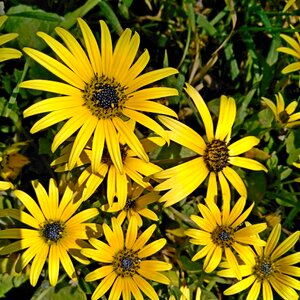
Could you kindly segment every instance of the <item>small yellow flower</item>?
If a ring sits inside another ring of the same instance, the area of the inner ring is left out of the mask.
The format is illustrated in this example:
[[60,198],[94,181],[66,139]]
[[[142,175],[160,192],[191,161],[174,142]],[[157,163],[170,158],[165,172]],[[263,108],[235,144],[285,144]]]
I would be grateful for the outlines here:
[[203,268],[205,272],[209,273],[215,270],[219,265],[224,254],[232,267],[234,275],[241,280],[241,274],[239,266],[233,250],[235,250],[238,254],[247,253],[247,247],[244,245],[257,245],[261,246],[266,245],[264,241],[254,235],[266,229],[266,224],[264,223],[257,224],[241,228],[242,223],[244,222],[250,213],[254,205],[254,203],[244,212],[243,212],[246,202],[245,198],[241,196],[230,212],[230,207],[225,202],[221,212],[215,202],[208,202],[207,206],[202,204],[197,204],[202,217],[192,215],[191,218],[200,229],[190,229],[186,230],[186,235],[193,238],[189,241],[193,244],[205,246],[193,256],[192,261],[205,257]]
[[[249,247],[248,251],[239,253],[241,258],[246,264],[240,266],[241,273],[243,277],[246,277],[223,292],[226,295],[232,295],[245,290],[252,285],[251,289],[248,293],[246,300],[256,300],[261,294],[263,299],[264,300],[268,300],[273,299],[273,295],[272,288],[279,294],[282,299],[287,300],[297,300],[299,296],[295,289],[300,291],[300,281],[295,279],[291,276],[299,277],[300,273],[300,268],[293,266],[300,262],[300,252],[297,252],[284,257],[280,257],[289,251],[298,242],[300,235],[300,230],[294,233],[284,240],[281,244],[277,245],[280,238],[281,230],[281,225],[277,224],[273,229],[268,239],[265,247],[255,246],[255,252]],[[230,267],[230,263],[225,262],[221,265],[227,269],[218,272],[219,276],[234,278],[234,273]]]
[[[0,62],[1,62],[12,59],[20,58],[22,55],[23,54],[19,51],[15,49],[9,48],[0,48]],[[9,34],[4,34],[0,36],[0,46],[18,37],[18,34],[16,33],[7,33]],[[7,19],[8,17],[4,15],[2,16],[0,16],[0,28],[1,28]]]
[[88,274],[84,279],[89,282],[101,279],[100,283],[92,295],[92,300],[100,299],[111,288],[108,300],[119,300],[121,296],[125,300],[131,300],[131,293],[135,299],[144,299],[141,291],[152,300],[160,300],[154,288],[144,278],[164,284],[170,284],[170,280],[160,272],[170,270],[172,265],[162,261],[145,259],[162,249],[167,241],[163,238],[152,242],[146,245],[151,236],[156,228],[154,224],[149,227],[138,237],[138,226],[135,218],[130,219],[125,238],[120,223],[114,218],[112,218],[112,230],[107,224],[103,224],[103,231],[108,244],[94,238],[89,239],[91,245],[96,249],[81,249],[83,255],[101,263],[104,265]]
[[46,191],[41,184],[36,181],[32,182],[35,193],[36,193],[37,201],[26,193],[20,190],[15,190],[14,194],[22,203],[28,211],[28,213],[18,209],[4,209],[0,210],[0,217],[11,217],[27,225],[26,228],[13,228],[5,229],[0,231],[0,239],[16,239],[16,241],[0,248],[0,255],[4,255],[24,250],[16,266],[16,271],[20,273],[32,260],[29,278],[32,286],[36,285],[46,260],[48,260],[48,271],[50,284],[53,286],[57,285],[60,263],[65,271],[72,280],[77,281],[76,271],[70,258],[70,255],[81,263],[86,264],[90,262],[79,252],[82,247],[87,247],[88,243],[84,241],[93,236],[99,236],[99,225],[92,223],[83,223],[87,220],[98,215],[99,211],[95,208],[90,208],[73,215],[82,202],[82,200],[74,201],[75,193],[68,187],[66,188],[60,202],[59,201],[59,190],[55,182],[52,178],[49,183],[49,192]]
[[[115,166],[108,152],[105,147],[102,156],[102,160],[96,172],[93,172],[91,164],[92,160],[92,154],[91,143],[88,143],[77,160],[75,166],[76,167],[85,167],[77,180],[77,187],[79,188],[83,187],[83,198],[88,199],[97,189],[103,182],[106,177],[107,179],[107,198],[109,206],[113,206],[114,197],[117,197],[120,207],[123,208],[126,202],[128,191],[128,178],[130,178],[144,188],[151,190],[152,188],[148,177],[155,173],[163,169],[150,162],[145,161],[136,156],[135,152],[130,149],[127,145],[120,141],[122,157],[122,163],[123,173],[120,173],[118,169]],[[67,162],[72,148],[72,144],[70,144],[62,149],[62,156],[55,160],[52,164],[52,166],[63,164],[55,170],[59,172],[69,170]],[[149,137],[140,141],[143,148],[146,153],[153,151],[157,147],[164,145],[165,141],[160,137]]]
[[[282,39],[286,41],[291,47],[281,47],[277,48],[277,51],[291,55],[298,59],[300,59],[300,36],[298,32],[295,32],[296,39],[293,38],[287,35],[283,34],[280,35]],[[291,73],[292,72],[299,71],[300,69],[300,62],[298,61],[293,63],[292,63],[285,67],[282,71],[283,74]]]
[[230,200],[230,188],[227,180],[231,183],[241,196],[247,197],[247,192],[245,184],[238,174],[231,166],[243,167],[252,170],[262,170],[267,172],[267,169],[260,163],[252,159],[244,157],[240,157],[239,155],[251,149],[259,143],[259,139],[253,136],[247,136],[230,144],[231,133],[236,114],[236,104],[234,99],[226,96],[221,96],[219,117],[215,133],[212,118],[206,104],[198,92],[190,85],[186,83],[186,91],[193,101],[203,121],[206,133],[206,141],[196,132],[186,125],[174,119],[164,116],[159,117],[162,123],[171,130],[169,134],[170,139],[195,152],[195,157],[189,161],[155,174],[154,178],[166,180],[153,189],[157,191],[170,190],[160,198],[159,202],[166,202],[164,206],[169,206],[183,199],[189,195],[209,176],[206,199],[213,202],[218,193],[217,178],[220,184],[224,202]]
[[138,138],[128,125],[126,120],[133,120],[141,124],[166,140],[169,140],[166,131],[155,121],[144,113],[164,114],[176,117],[176,112],[158,102],[152,101],[163,97],[178,95],[178,91],[174,88],[162,87],[144,87],[178,72],[175,68],[165,68],[151,71],[141,75],[150,58],[147,50],[135,60],[140,42],[140,36],[127,28],[120,37],[114,49],[109,29],[104,21],[100,20],[101,34],[101,45],[100,49],[92,31],[84,20],[77,18],[83,36],[84,50],[79,43],[69,32],[62,28],[56,28],[57,35],[63,40],[64,45],[45,33],[40,32],[36,34],[47,43],[59,58],[57,60],[37,50],[29,48],[23,48],[24,52],[63,81],[65,82],[46,80],[31,80],[20,83],[20,87],[50,92],[63,95],[41,101],[31,106],[24,111],[24,117],[30,116],[42,113],[49,113],[31,127],[31,134],[63,121],[67,121],[55,136],[51,148],[53,152],[66,140],[77,132],[69,157],[69,168],[73,169],[79,156],[90,139],[92,139],[92,169],[95,173],[100,166],[103,150],[105,145],[113,163],[119,171],[124,172],[118,134],[139,157],[147,162],[149,159]]
[[150,192],[143,194],[145,188],[132,181],[128,179],[128,192],[125,206],[121,206],[120,202],[115,202],[110,206],[107,204],[102,206],[101,209],[109,213],[120,212],[117,218],[118,222],[122,225],[127,215],[127,219],[130,220],[130,218],[136,218],[139,228],[143,225],[142,217],[144,217],[154,221],[158,221],[159,219],[157,215],[151,210],[146,206],[152,203],[157,202],[160,197],[159,192]]
[[276,104],[275,106],[274,102],[267,98],[263,97],[262,98],[262,103],[269,107],[273,113],[275,117],[276,122],[281,126],[284,128],[291,128],[299,125],[300,123],[300,112],[296,113],[294,113],[299,102],[295,101],[291,102],[286,108],[285,106],[285,102],[283,97],[281,93],[279,91],[279,93],[275,95],[276,100]]

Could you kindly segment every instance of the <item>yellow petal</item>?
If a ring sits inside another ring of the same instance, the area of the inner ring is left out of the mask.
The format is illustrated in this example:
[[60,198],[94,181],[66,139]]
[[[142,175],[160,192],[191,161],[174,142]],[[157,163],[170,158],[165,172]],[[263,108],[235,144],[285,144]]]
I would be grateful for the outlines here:
[[106,24],[103,20],[100,20],[101,34],[101,49],[102,67],[102,71],[106,76],[111,77],[112,73],[111,66],[112,68],[112,52],[113,54],[111,36],[108,28]]
[[87,24],[83,19],[79,18],[77,19],[83,35],[85,45],[88,55],[90,61],[95,74],[102,74],[103,68],[102,70],[101,58],[99,48],[96,40],[93,34],[93,33]]
[[64,65],[53,58],[37,50],[25,47],[23,51],[40,64],[52,73],[60,78],[66,82],[79,89],[84,89],[85,84],[83,80],[76,74]]
[[228,147],[230,157],[238,155],[246,152],[247,151],[248,151],[258,144],[260,141],[259,139],[253,136],[248,136],[243,138],[242,138],[230,145]]
[[196,132],[188,126],[174,119],[164,116],[160,116],[158,117],[162,124],[164,125],[169,129],[172,131],[169,133],[170,139],[183,146],[188,148],[201,155],[205,155],[204,154],[206,147],[207,149],[206,144],[201,136]]
[[54,244],[50,246],[49,256],[48,267],[49,273],[49,277],[50,285],[55,286],[57,283],[59,272],[59,258],[60,260],[59,253],[58,245]]
[[48,255],[49,246],[46,243],[42,245],[41,246],[39,250],[34,258],[32,264],[31,263],[30,277],[29,275],[31,285],[34,286],[37,284],[38,279],[40,275]]
[[220,99],[220,108],[219,117],[218,121],[215,135],[215,139],[225,140],[229,136],[236,117],[236,104],[234,99],[233,98],[222,95]]

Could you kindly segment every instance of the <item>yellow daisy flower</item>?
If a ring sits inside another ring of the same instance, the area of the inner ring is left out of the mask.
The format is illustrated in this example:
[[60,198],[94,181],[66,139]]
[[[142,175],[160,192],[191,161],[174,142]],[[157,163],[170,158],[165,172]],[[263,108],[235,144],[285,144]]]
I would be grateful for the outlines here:
[[[196,290],[196,294],[194,299],[194,297],[191,297],[191,292],[189,288],[190,287],[185,286],[181,286],[180,289],[181,295],[179,299],[180,300],[200,300],[201,298],[201,289],[199,286]],[[169,300],[176,300],[176,297],[173,295],[172,294],[169,298]]]
[[196,153],[196,157],[187,162],[155,174],[154,178],[166,180],[155,187],[156,192],[171,189],[160,198],[160,202],[166,202],[164,206],[170,206],[191,194],[209,175],[207,193],[206,197],[211,201],[214,200],[218,192],[217,183],[217,177],[221,187],[224,202],[230,199],[230,189],[227,180],[231,183],[241,196],[247,197],[247,191],[244,182],[237,173],[231,166],[232,165],[253,170],[262,170],[267,172],[267,169],[260,163],[252,159],[237,156],[253,148],[259,143],[259,139],[253,136],[247,136],[229,145],[231,133],[236,114],[236,104],[234,99],[226,96],[221,96],[219,118],[215,133],[212,118],[206,104],[198,92],[190,85],[186,83],[186,91],[193,100],[205,126],[206,136],[207,142],[196,132],[185,124],[171,118],[163,116],[159,117],[160,121],[170,130],[169,135],[170,139],[190,149]]
[[263,97],[261,98],[263,99],[262,103],[269,107],[273,113],[275,117],[276,122],[285,128],[291,128],[296,126],[300,124],[300,112],[296,113],[294,113],[299,102],[295,101],[291,102],[286,108],[285,106],[285,102],[283,97],[281,93],[279,91],[279,93],[275,95],[276,100],[276,104],[275,106],[274,102],[267,98]]
[[67,187],[59,204],[59,190],[55,182],[52,178],[49,183],[49,192],[47,192],[39,182],[35,181],[32,182],[36,195],[38,203],[30,196],[26,193],[20,190],[15,190],[14,194],[23,204],[29,213],[16,209],[4,209],[0,210],[0,217],[11,217],[29,226],[29,228],[12,228],[0,230],[0,239],[16,239],[17,241],[9,244],[0,248],[0,255],[4,255],[26,249],[21,256],[16,266],[16,271],[20,272],[32,261],[30,272],[30,282],[32,286],[36,285],[46,260],[48,259],[48,271],[50,284],[54,286],[58,283],[59,267],[61,263],[65,271],[72,280],[77,280],[76,271],[70,258],[70,255],[81,263],[86,264],[90,262],[79,252],[82,247],[87,247],[88,243],[84,241],[93,235],[98,236],[99,226],[93,223],[83,223],[87,220],[99,214],[99,211],[95,208],[86,209],[74,215],[75,212],[83,200],[73,201],[75,195],[71,189]]
[[[300,36],[298,32],[295,32],[296,39],[284,34],[280,34],[280,37],[288,43],[291,47],[281,47],[277,48],[277,51],[280,52],[291,55],[298,59],[300,59]],[[298,61],[293,63],[292,63],[285,67],[282,71],[283,74],[291,73],[292,72],[299,71],[300,69],[300,62]]]
[[[92,160],[92,154],[91,143],[88,143],[75,163],[75,167],[86,166],[77,180],[77,184],[78,188],[83,187],[83,193],[82,197],[86,200],[94,193],[107,176],[107,197],[109,206],[113,205],[114,196],[117,196],[120,207],[124,207],[126,202],[128,191],[128,178],[130,178],[143,187],[147,189],[152,189],[152,186],[146,178],[163,169],[151,162],[147,162],[137,157],[135,152],[131,150],[128,146],[124,144],[120,141],[121,146],[122,166],[124,172],[120,173],[113,163],[108,151],[104,147],[101,163],[94,173],[91,166]],[[60,172],[69,170],[68,165],[65,163],[68,161],[73,144],[70,144],[62,149],[62,156],[55,160],[51,165],[65,164],[62,166],[57,168],[56,171]],[[150,137],[141,140],[141,144],[145,152],[147,153],[152,151],[159,146],[164,145],[165,141],[159,137]]]
[[179,72],[173,68],[167,68],[156,70],[140,75],[150,59],[147,50],[134,62],[139,47],[140,39],[138,33],[132,34],[131,29],[125,29],[113,50],[111,36],[105,21],[100,20],[101,34],[101,52],[91,30],[83,20],[79,18],[78,22],[84,39],[85,51],[71,34],[63,28],[56,28],[56,33],[63,41],[65,46],[42,31],[37,33],[53,50],[62,62],[34,49],[24,48],[25,53],[67,83],[47,80],[31,80],[20,83],[20,87],[33,89],[56,93],[63,95],[41,101],[24,110],[24,117],[30,116],[41,113],[51,112],[38,121],[31,129],[32,134],[61,121],[68,120],[56,135],[53,141],[51,149],[53,153],[60,145],[78,130],[69,158],[69,169],[73,168],[78,157],[92,136],[92,168],[94,172],[99,168],[105,143],[112,162],[122,174],[123,170],[122,158],[118,138],[118,132],[132,150],[143,160],[148,161],[148,157],[137,137],[125,121],[131,119],[141,124],[168,140],[165,130],[156,122],[142,112],[165,114],[176,117],[176,113],[169,108],[159,103],[150,100],[176,95],[179,93],[175,88],[161,87],[144,88],[145,86]]
[[158,221],[159,219],[157,215],[151,210],[146,206],[159,200],[160,196],[158,192],[149,192],[143,195],[145,188],[132,181],[128,179],[128,192],[126,201],[125,206],[121,206],[119,202],[115,202],[110,206],[106,204],[100,208],[105,211],[110,213],[119,212],[117,219],[120,224],[122,224],[127,216],[127,219],[130,220],[130,218],[136,218],[139,228],[143,225],[142,217],[144,217],[154,221]]
[[95,249],[81,249],[82,254],[95,260],[105,265],[93,271],[86,276],[85,280],[89,282],[101,279],[100,283],[95,290],[92,296],[92,300],[100,299],[110,288],[109,300],[118,300],[122,296],[124,300],[131,300],[131,293],[135,299],[144,299],[141,291],[148,297],[153,300],[158,300],[159,298],[153,287],[144,278],[164,284],[170,284],[170,280],[159,272],[170,270],[172,265],[162,261],[145,259],[162,249],[166,243],[166,239],[162,238],[145,245],[148,241],[156,228],[154,224],[149,227],[137,238],[138,226],[135,218],[130,219],[125,239],[120,223],[114,218],[112,218],[112,230],[107,224],[103,224],[103,231],[108,244],[93,238],[89,240],[91,244]]
[[[19,51],[15,49],[9,48],[0,48],[0,62],[1,62],[12,59],[20,58],[22,55],[23,54]],[[9,34],[4,34],[0,36],[0,46],[18,37],[18,34],[16,33],[7,33]],[[1,28],[7,19],[8,17],[4,15],[2,16],[0,16],[0,28]]]
[[266,229],[267,225],[264,223],[257,224],[241,228],[242,223],[244,222],[250,213],[254,205],[254,203],[244,212],[243,212],[246,202],[245,197],[241,197],[230,211],[230,206],[225,203],[223,204],[222,213],[214,202],[208,202],[206,206],[202,204],[197,204],[202,217],[192,215],[191,218],[200,229],[189,229],[184,233],[188,236],[193,238],[189,241],[193,244],[205,246],[193,256],[192,261],[205,257],[203,268],[205,272],[209,273],[215,270],[219,265],[224,253],[226,258],[232,267],[234,273],[237,278],[241,280],[241,274],[237,260],[233,251],[234,249],[238,254],[243,253],[247,253],[247,247],[244,245],[256,245],[261,246],[266,245],[264,241],[254,235]]
[[[300,235],[300,230],[294,233],[277,246],[281,232],[281,225],[277,224],[273,229],[268,239],[265,247],[255,246],[256,253],[250,248],[246,253],[240,253],[240,255],[245,264],[240,266],[241,274],[245,278],[224,291],[224,295],[232,295],[238,293],[253,285],[248,293],[246,300],[256,300],[261,293],[263,300],[268,300],[273,299],[273,295],[272,288],[279,294],[282,299],[287,300],[295,300],[299,298],[298,293],[293,289],[300,290],[300,281],[290,276],[300,277],[300,268],[292,265],[300,262],[300,252],[297,252],[284,257],[280,257],[289,251],[296,243],[299,239]],[[227,268],[217,273],[220,276],[231,278],[235,276],[230,268],[230,264],[224,262],[222,265]]]

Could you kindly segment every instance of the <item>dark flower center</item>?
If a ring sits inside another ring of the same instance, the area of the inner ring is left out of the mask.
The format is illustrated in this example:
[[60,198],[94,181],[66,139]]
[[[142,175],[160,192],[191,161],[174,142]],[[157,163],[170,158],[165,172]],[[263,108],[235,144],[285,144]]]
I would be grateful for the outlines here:
[[227,146],[225,141],[217,140],[213,140],[212,142],[208,144],[203,157],[206,165],[210,172],[214,172],[216,173],[220,172],[224,168],[229,165],[228,161],[229,155]]
[[103,119],[110,118],[121,115],[124,104],[127,100],[127,96],[125,92],[126,88],[121,86],[115,79],[111,79],[103,75],[96,75],[85,87],[83,94],[83,99],[86,105],[93,115],[97,116],[99,119]]
[[118,107],[118,103],[119,99],[115,89],[108,85],[106,85],[102,87],[100,86],[98,91],[95,92],[93,96],[94,104],[98,106],[100,108],[107,109],[111,108]]
[[235,230],[229,227],[217,226],[211,235],[213,242],[219,246],[224,247],[230,247],[232,244],[234,240],[233,237],[234,231]]
[[127,199],[126,202],[124,209],[124,210],[128,210],[136,208],[135,207],[135,200],[133,199]]
[[122,265],[123,270],[128,270],[132,268],[133,266],[133,260],[129,257],[124,257],[121,263]]
[[113,266],[114,270],[119,276],[124,277],[130,277],[134,276],[139,268],[139,267],[141,260],[137,257],[137,252],[132,250],[133,249],[128,249],[124,248],[124,249],[118,252],[116,256],[114,256]]
[[271,261],[270,260],[270,259],[263,257],[265,258],[258,258],[255,266],[254,267],[254,274],[260,279],[264,279],[269,277],[274,271],[274,269]]
[[45,224],[42,230],[42,234],[48,242],[57,242],[60,238],[61,240],[64,231],[64,227],[61,223],[56,221],[57,222],[50,222]]
[[282,123],[287,123],[289,119],[290,116],[289,115],[286,111],[285,109],[284,111],[283,111],[279,113],[279,118]]

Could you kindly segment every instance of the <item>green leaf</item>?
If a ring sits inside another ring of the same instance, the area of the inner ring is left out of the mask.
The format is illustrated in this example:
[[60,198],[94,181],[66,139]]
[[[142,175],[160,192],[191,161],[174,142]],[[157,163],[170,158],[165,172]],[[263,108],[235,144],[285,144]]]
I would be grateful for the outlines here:
[[286,139],[286,148],[287,152],[289,155],[287,161],[287,163],[291,165],[292,163],[297,161],[300,154],[300,139],[295,137],[299,137],[300,133],[300,129],[294,131],[293,132],[292,130]]
[[18,41],[20,46],[22,47],[26,46],[41,50],[47,45],[40,39],[36,35],[36,31],[42,31],[51,34],[56,26],[57,26],[63,21],[62,17],[54,13],[50,13],[39,9],[33,9],[32,7],[24,5],[17,5],[19,6],[12,7],[7,11],[7,15],[9,15],[9,17],[5,24],[6,30],[10,32],[14,32],[19,34]]
[[92,9],[103,0],[88,0],[86,3],[74,11],[69,13],[65,15],[64,19],[66,19],[59,25],[67,29],[68,29],[72,27],[76,22],[78,17],[82,17],[84,16]]

